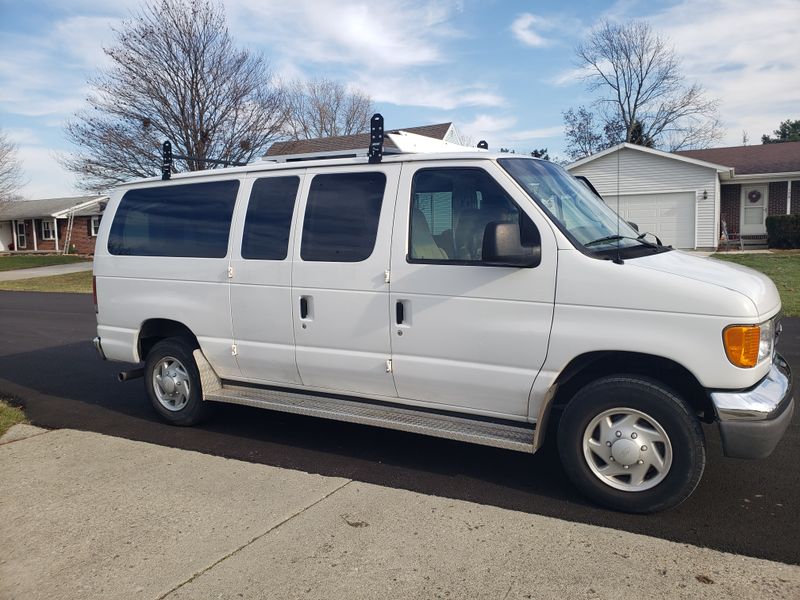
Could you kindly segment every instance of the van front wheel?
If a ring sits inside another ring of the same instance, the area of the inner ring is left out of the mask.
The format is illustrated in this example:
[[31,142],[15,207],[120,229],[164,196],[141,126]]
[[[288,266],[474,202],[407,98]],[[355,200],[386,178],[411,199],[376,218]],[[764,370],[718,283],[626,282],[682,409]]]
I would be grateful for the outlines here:
[[640,513],[656,512],[676,506],[688,498],[699,482],[705,465],[705,445],[701,425],[687,404],[673,392],[656,381],[636,376],[612,376],[599,379],[582,388],[567,405],[560,420],[558,432],[559,453],[567,475],[582,492],[599,503],[617,510]]
[[207,403],[203,401],[199,373],[190,348],[186,343],[177,338],[169,338],[156,343],[148,354],[145,365],[145,386],[152,405],[162,418],[172,424],[182,426],[190,426],[199,423],[207,414],[208,408]]

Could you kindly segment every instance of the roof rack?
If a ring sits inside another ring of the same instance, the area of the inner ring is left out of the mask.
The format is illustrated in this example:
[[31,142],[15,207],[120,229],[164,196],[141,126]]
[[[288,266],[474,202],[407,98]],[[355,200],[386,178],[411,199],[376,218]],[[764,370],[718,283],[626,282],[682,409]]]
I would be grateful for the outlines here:
[[[368,147],[357,148],[328,151],[266,156],[260,160],[279,163],[354,158],[367,158],[369,163],[380,163],[384,155],[408,154],[412,153],[479,152],[488,150],[488,146],[485,141],[481,141],[476,148],[469,147],[401,130],[384,131],[384,120],[381,114],[377,113],[370,120],[370,141]],[[385,145],[386,140],[390,141],[392,145]]]
[[169,180],[171,176],[173,164],[173,160],[176,159],[228,166],[246,166],[246,163],[227,160],[203,158],[199,157],[184,155],[173,155],[171,142],[167,140],[162,143],[162,163],[161,170],[162,180]]

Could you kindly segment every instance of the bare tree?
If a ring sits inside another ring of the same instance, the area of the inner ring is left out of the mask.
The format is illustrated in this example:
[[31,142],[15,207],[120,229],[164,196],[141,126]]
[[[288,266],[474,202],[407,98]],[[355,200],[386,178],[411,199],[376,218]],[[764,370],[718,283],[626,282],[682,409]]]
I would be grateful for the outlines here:
[[606,142],[640,143],[672,151],[688,148],[707,147],[720,139],[722,135],[718,113],[718,101],[708,98],[699,83],[687,84],[681,72],[681,66],[673,48],[644,21],[634,21],[623,25],[604,20],[576,50],[580,65],[587,69],[586,82],[589,90],[598,94],[592,111],[601,133],[596,132]]
[[562,114],[565,125],[565,136],[567,141],[566,152],[570,159],[576,160],[595,153],[611,145],[598,131],[595,114],[589,109],[581,106],[576,109],[570,108]]
[[6,133],[0,130],[0,202],[14,199],[17,195],[17,191],[23,186],[23,175],[22,164],[18,157],[18,148],[8,137]]
[[[91,81],[92,90],[87,99],[88,108],[78,113],[66,124],[66,137],[80,148],[75,154],[61,158],[63,164],[79,176],[79,184],[86,189],[99,190],[128,179],[156,175],[160,169],[159,150],[164,138],[172,141],[174,154],[246,162],[260,155],[280,135],[285,117],[284,93],[274,85],[269,65],[262,56],[235,47],[227,28],[223,8],[212,0],[150,0],[115,32],[115,44],[104,50],[112,64]],[[175,162],[177,170],[200,170],[211,167],[202,161]]]
[[375,111],[371,96],[359,91],[348,91],[342,83],[324,78],[316,78],[306,81],[295,80],[288,87],[286,134],[292,140],[339,136],[365,132],[369,131],[371,117]]

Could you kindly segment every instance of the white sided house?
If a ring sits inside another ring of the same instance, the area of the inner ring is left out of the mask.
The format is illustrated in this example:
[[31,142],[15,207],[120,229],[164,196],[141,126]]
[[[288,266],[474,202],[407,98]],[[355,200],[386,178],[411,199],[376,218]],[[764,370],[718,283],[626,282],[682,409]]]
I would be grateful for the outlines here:
[[800,213],[800,142],[781,143],[684,151],[671,153],[626,143],[618,145],[577,161],[566,168],[574,175],[586,176],[606,202],[626,220],[636,223],[641,232],[648,231],[658,236],[665,244],[684,249],[718,249],[723,231],[731,238],[741,239],[744,244],[766,245],[766,216]]
[[717,248],[719,239],[720,182],[731,178],[734,170],[725,166],[632,144],[623,143],[580,160],[566,167],[574,175],[586,176],[609,206],[619,213],[623,219],[636,223],[641,232],[649,231],[659,237],[663,243],[682,249]]

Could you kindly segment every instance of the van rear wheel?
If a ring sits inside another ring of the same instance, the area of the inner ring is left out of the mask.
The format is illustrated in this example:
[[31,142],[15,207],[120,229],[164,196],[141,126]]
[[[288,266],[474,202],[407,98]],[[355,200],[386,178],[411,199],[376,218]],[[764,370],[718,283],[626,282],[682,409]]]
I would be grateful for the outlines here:
[[185,426],[195,425],[204,419],[209,412],[208,405],[202,398],[202,391],[198,369],[192,355],[192,348],[179,338],[168,338],[155,344],[146,357],[144,381],[147,393],[154,408],[164,420],[174,425]]
[[599,503],[617,510],[639,513],[655,512],[676,506],[688,498],[699,482],[705,466],[705,444],[701,425],[689,406],[671,390],[656,381],[637,376],[612,376],[599,379],[582,388],[567,405],[560,420],[558,432],[559,453],[567,475],[584,494]]

